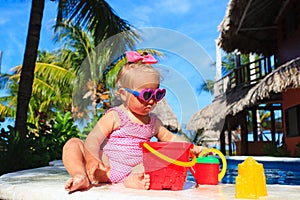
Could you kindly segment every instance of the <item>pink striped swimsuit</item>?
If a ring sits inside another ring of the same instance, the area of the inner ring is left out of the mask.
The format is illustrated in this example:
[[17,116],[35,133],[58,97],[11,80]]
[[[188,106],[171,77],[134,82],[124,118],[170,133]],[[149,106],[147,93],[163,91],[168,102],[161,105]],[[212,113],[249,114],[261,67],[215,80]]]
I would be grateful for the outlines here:
[[150,141],[151,137],[155,135],[155,123],[157,118],[154,114],[150,114],[150,120],[149,124],[139,124],[132,122],[125,112],[118,107],[115,107],[108,110],[107,112],[113,110],[117,112],[119,116],[121,122],[120,127],[112,132],[107,138],[107,142],[103,148],[103,151],[107,156],[109,160],[111,169],[111,173],[109,178],[112,183],[118,183],[123,182],[126,177],[131,173],[133,167],[143,162],[142,161],[142,148],[139,146],[141,142],[146,142]]

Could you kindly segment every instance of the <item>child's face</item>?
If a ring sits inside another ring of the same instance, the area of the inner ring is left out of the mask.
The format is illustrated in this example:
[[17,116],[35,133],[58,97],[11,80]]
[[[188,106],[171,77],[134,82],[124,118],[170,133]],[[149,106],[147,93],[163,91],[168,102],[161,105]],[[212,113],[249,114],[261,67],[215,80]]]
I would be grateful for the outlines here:
[[[157,103],[155,99],[151,98],[148,102],[146,102],[135,96],[129,92],[126,92],[126,102],[128,109],[132,112],[143,116],[148,115],[150,111],[152,111]],[[139,92],[144,89],[151,89],[156,90],[159,86],[159,81],[151,77],[140,76],[135,78],[135,81],[133,85],[133,88],[128,88],[130,89]]]

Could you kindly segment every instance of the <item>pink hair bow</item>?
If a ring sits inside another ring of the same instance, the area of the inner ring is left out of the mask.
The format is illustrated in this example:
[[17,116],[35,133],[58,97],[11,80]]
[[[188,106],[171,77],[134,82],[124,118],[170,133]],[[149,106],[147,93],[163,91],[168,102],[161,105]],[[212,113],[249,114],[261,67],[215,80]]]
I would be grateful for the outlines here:
[[128,51],[130,52],[126,52],[127,62],[134,62],[141,61],[146,64],[154,64],[158,62],[154,57],[153,55],[149,54],[142,56],[137,52],[135,51]]

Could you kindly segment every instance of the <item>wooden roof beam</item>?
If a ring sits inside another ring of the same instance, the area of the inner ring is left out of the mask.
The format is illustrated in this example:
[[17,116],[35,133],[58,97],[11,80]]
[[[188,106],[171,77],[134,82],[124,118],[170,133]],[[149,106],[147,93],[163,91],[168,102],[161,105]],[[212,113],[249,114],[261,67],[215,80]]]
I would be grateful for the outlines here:
[[252,0],[249,0],[247,5],[244,11],[240,21],[237,29],[235,33],[235,34],[239,34],[238,33],[242,25],[248,11],[248,9],[249,9],[252,2]]
[[278,13],[278,14],[275,19],[274,22],[274,24],[277,24],[278,21],[283,12],[287,6],[289,4],[290,0],[286,0]]

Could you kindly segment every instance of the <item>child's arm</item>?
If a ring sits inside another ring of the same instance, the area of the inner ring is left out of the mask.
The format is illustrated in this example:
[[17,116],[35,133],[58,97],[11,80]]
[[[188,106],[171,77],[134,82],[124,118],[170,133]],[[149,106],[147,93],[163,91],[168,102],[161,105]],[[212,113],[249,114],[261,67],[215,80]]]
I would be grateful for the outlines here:
[[94,174],[97,169],[105,170],[107,168],[106,167],[103,163],[99,157],[100,149],[100,147],[103,142],[110,133],[115,129],[116,123],[116,117],[114,113],[116,112],[112,111],[107,113],[102,117],[100,119],[97,123],[96,125],[86,138],[84,145],[85,158],[86,162],[86,167],[87,173],[91,182],[94,182],[95,180]]

